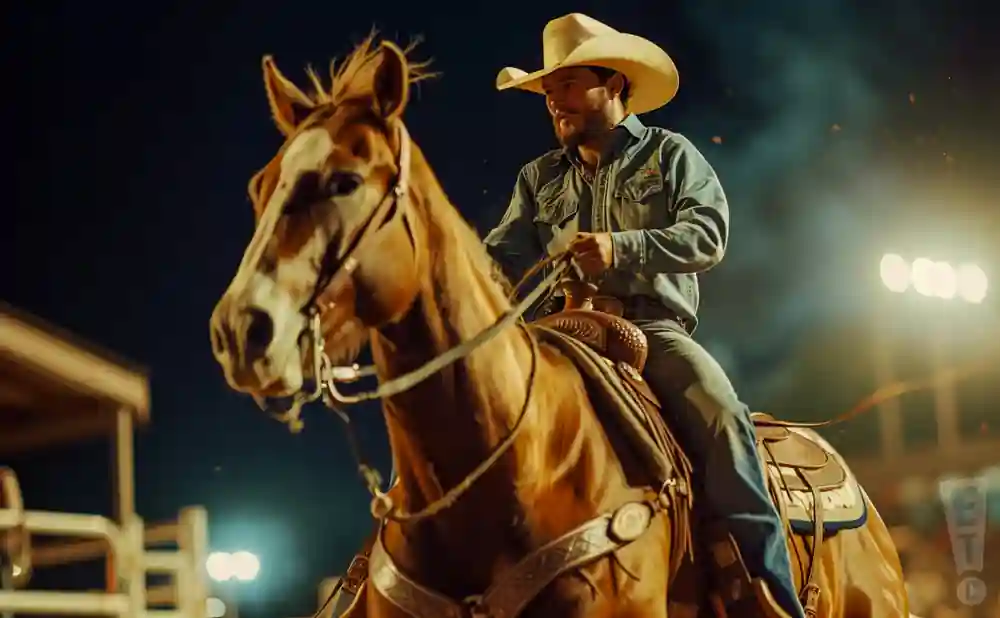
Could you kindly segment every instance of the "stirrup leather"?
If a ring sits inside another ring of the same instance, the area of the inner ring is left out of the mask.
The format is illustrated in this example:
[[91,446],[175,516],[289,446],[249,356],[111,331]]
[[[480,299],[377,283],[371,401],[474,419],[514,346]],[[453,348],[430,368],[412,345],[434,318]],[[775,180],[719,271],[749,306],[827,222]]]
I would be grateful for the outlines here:
[[713,609],[719,618],[792,618],[775,601],[765,581],[759,578],[751,578],[742,558],[739,548],[732,536],[721,523],[715,523],[705,529],[705,540],[714,565],[715,585],[709,595]]

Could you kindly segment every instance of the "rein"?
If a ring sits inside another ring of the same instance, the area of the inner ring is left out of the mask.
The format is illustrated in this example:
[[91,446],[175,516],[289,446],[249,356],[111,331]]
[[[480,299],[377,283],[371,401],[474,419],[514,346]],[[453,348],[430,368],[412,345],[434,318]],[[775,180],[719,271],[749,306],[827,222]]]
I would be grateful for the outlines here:
[[[337,384],[357,382],[361,378],[378,375],[376,366],[334,366],[326,352],[322,328],[322,314],[336,304],[333,300],[349,285],[360,263],[357,256],[380,229],[400,217],[404,218],[409,202],[409,185],[411,169],[411,139],[403,123],[397,119],[394,123],[399,142],[398,173],[393,185],[376,207],[356,236],[349,244],[350,248],[339,269],[329,277],[321,276],[313,295],[304,310],[309,319],[308,338],[312,348],[312,388],[300,390],[293,395],[290,406],[283,412],[274,412],[264,397],[254,396],[259,407],[287,426],[293,434],[300,432],[304,425],[300,415],[304,406],[320,399],[344,421],[350,446],[360,475],[372,497],[371,513],[377,520],[410,523],[435,515],[456,503],[513,445],[529,409],[534,387],[538,361],[538,342],[519,321],[533,304],[553,289],[570,267],[569,253],[561,253],[545,259],[533,267],[512,290],[510,297],[514,296],[523,283],[544,267],[552,265],[552,270],[534,290],[491,325],[472,338],[453,347],[412,371],[379,384],[374,390],[351,394],[342,393]],[[388,398],[410,390],[448,366],[458,361],[515,324],[525,331],[531,347],[531,362],[525,399],[516,421],[508,434],[479,465],[458,484],[421,510],[411,513],[398,510],[387,493],[382,491],[382,482],[377,470],[365,462],[347,412],[342,407],[369,401]]]

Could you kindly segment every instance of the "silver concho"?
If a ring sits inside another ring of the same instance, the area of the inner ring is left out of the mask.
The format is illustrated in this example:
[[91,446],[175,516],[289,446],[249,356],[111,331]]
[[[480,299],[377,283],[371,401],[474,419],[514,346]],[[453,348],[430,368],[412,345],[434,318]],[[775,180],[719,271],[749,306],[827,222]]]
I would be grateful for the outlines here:
[[631,502],[620,507],[613,515],[609,527],[609,534],[615,540],[622,543],[628,543],[635,540],[644,533],[651,523],[653,512],[649,504],[637,502]]

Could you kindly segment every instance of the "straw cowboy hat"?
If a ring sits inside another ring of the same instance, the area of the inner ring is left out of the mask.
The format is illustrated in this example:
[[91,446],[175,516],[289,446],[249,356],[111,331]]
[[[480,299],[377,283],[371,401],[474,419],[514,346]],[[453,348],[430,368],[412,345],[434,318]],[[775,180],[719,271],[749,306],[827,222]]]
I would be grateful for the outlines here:
[[542,94],[542,78],[561,68],[576,66],[594,66],[607,68],[621,73],[628,79],[630,95],[627,104],[628,111],[639,114],[657,109],[670,101],[678,91],[679,79],[675,64],[666,52],[651,41],[635,35],[620,32],[603,23],[584,14],[574,13],[549,21],[542,32],[543,68],[530,73],[511,67],[502,68],[497,77],[496,86],[499,91],[514,88]]

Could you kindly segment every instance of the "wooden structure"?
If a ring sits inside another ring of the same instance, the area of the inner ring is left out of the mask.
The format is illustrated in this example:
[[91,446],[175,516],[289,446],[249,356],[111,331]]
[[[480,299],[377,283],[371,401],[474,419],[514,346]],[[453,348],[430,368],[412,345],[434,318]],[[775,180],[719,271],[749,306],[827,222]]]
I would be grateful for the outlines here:
[[[107,560],[107,590],[95,592],[61,592],[0,589],[0,612],[43,615],[94,615],[124,618],[204,618],[208,585],[204,572],[207,549],[207,515],[201,506],[183,509],[177,521],[147,527],[135,512],[133,438],[134,425],[150,422],[149,382],[145,372],[30,316],[0,304],[0,459],[99,437],[111,438],[113,446],[114,517],[34,511],[25,506],[13,470],[0,468],[0,545],[0,556],[6,551],[9,574],[21,576],[47,566],[101,559]],[[170,585],[147,589],[146,576],[151,573],[171,575]],[[36,537],[57,537],[62,540],[41,545]],[[15,555],[11,547],[28,547],[28,551]],[[151,549],[170,544],[177,549]]]
[[[878,505],[883,497],[891,499],[903,479],[919,478],[934,483],[944,476],[975,475],[990,467],[1000,465],[1000,438],[993,436],[964,437],[959,430],[962,412],[957,395],[955,378],[947,371],[974,361],[985,366],[995,366],[997,348],[987,336],[977,345],[966,345],[955,337],[953,330],[955,318],[945,313],[934,313],[928,317],[922,336],[927,336],[927,345],[924,350],[938,374],[933,385],[933,419],[937,436],[932,444],[910,447],[904,443],[904,427],[906,408],[910,395],[891,398],[881,403],[876,411],[879,422],[879,454],[850,459],[851,468]],[[871,332],[872,354],[875,364],[875,385],[893,384],[899,378],[896,368],[900,352],[895,350],[894,337],[900,337],[893,316],[906,309],[888,305],[890,300],[881,296],[875,304],[874,320]]]

